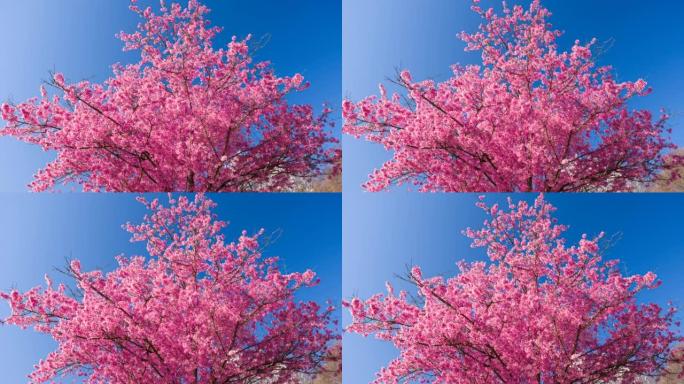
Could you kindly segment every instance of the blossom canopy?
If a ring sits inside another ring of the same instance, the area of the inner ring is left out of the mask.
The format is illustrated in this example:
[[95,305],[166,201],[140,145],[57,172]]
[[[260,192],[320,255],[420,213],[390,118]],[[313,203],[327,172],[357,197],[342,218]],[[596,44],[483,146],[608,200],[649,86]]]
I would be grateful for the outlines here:
[[252,235],[244,231],[235,242],[227,242],[222,233],[225,223],[216,219],[211,211],[214,203],[204,196],[198,194],[193,200],[183,196],[170,200],[167,208],[156,200],[145,202],[150,212],[141,224],[126,224],[133,240],[146,242],[149,256],[118,257],[118,266],[111,272],[83,271],[79,260],[73,260],[64,272],[76,282],[75,287],[55,286],[46,275],[46,287],[36,287],[24,293],[14,291],[0,295],[11,306],[11,314],[3,322],[50,335],[57,342],[57,348],[37,364],[29,378],[32,383],[46,383],[56,379],[80,376],[88,383],[271,383],[294,384],[322,372],[330,353],[339,338],[336,330],[333,307],[296,299],[295,294],[302,289],[315,286],[318,282],[314,271],[287,273],[280,271],[277,258],[262,256],[262,231]]
[[476,0],[472,8],[483,19],[479,31],[460,34],[467,51],[481,51],[481,65],[453,65],[451,77],[441,82],[430,80],[416,81],[408,70],[401,71],[394,83],[403,91],[390,95],[382,84],[379,96],[369,96],[357,102],[343,101],[344,132],[380,144],[391,153],[391,159],[372,173],[364,186],[367,190],[378,191],[402,184],[416,185],[423,191],[475,192],[550,191],[554,192],[617,191],[631,190],[639,184],[665,178],[667,182],[680,178],[679,172],[668,172],[684,161],[682,156],[673,156],[674,161],[664,162],[663,155],[674,146],[668,137],[667,114],[655,118],[649,110],[631,110],[630,101],[651,92],[645,80],[617,82],[609,66],[599,67],[595,64],[596,41],[575,42],[569,51],[562,51],[558,45],[559,32],[547,21],[551,13],[536,0],[528,8],[503,6],[503,14],[497,14],[493,8],[483,9]]
[[576,244],[569,244],[562,236],[566,227],[557,223],[552,216],[553,207],[540,195],[533,204],[509,202],[508,208],[477,203],[490,216],[481,229],[468,229],[464,232],[472,241],[472,247],[485,247],[488,261],[458,262],[460,273],[450,277],[424,277],[420,266],[411,267],[407,280],[416,286],[418,295],[414,297],[405,291],[396,294],[389,283],[387,294],[377,294],[365,300],[356,297],[345,303],[353,319],[346,331],[391,342],[400,354],[377,374],[376,384],[420,383],[463,384],[526,383],[638,383],[640,378],[665,374],[668,364],[682,362],[681,354],[673,354],[673,346],[683,338],[674,331],[674,308],[664,309],[653,303],[643,303],[637,296],[643,291],[658,288],[659,282],[651,271],[641,275],[623,275],[616,260],[602,261],[600,242],[602,233],[593,238],[583,235]]
[[61,73],[54,73],[48,83],[49,88],[41,87],[41,96],[16,105],[4,103],[0,111],[7,124],[0,133],[56,153],[56,159],[36,174],[30,188],[37,191],[50,190],[58,184],[76,183],[86,190],[149,192],[162,191],[277,191],[290,189],[299,179],[308,180],[339,169],[340,149],[330,129],[330,108],[324,106],[321,114],[317,115],[311,105],[288,103],[288,94],[305,90],[309,85],[300,73],[286,78],[277,76],[269,62],[253,62],[249,45],[250,35],[241,41],[234,37],[225,48],[215,49],[212,44],[220,28],[211,26],[206,18],[209,9],[196,0],[188,0],[186,8],[176,3],[167,7],[162,0],[159,14],[149,7],[142,10],[133,0],[130,7],[142,20],[135,32],[119,34],[125,49],[140,52],[140,61],[130,64],[114,64],[112,76],[101,83],[86,81],[69,83]]

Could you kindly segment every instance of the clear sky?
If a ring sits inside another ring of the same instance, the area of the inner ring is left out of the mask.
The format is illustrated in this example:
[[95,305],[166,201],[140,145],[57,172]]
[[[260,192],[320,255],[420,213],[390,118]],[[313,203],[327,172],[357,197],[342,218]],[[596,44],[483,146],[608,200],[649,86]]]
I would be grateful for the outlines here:
[[[84,80],[101,81],[111,74],[110,65],[116,62],[126,63],[136,61],[136,52],[121,52],[122,44],[114,35],[122,30],[133,31],[138,21],[137,15],[128,10],[128,1],[53,0],[34,0],[26,1],[0,0],[0,103],[9,100],[19,102],[38,95],[41,82],[54,70],[63,72],[70,81]],[[216,46],[224,46],[232,35],[243,37],[251,33],[257,41],[263,37],[270,36],[266,46],[257,52],[255,59],[272,61],[277,74],[285,76],[300,72],[311,82],[311,88],[290,98],[294,102],[309,103],[319,108],[325,101],[335,108],[341,101],[341,2],[309,0],[276,1],[203,0],[212,10],[209,17],[213,24],[224,27]],[[32,175],[55,155],[3,136],[0,140],[0,191],[23,191],[32,179]],[[140,5],[158,4],[158,0],[141,0]],[[338,109],[333,117],[339,116]]]
[[[455,63],[466,64],[480,62],[480,52],[463,52],[464,43],[455,36],[463,30],[475,31],[481,19],[469,10],[469,0],[376,0],[343,0],[343,96],[356,100],[378,92],[378,84],[396,76],[396,69],[410,69],[415,80],[430,78],[442,81],[450,76],[450,65]],[[681,16],[684,12],[684,2],[667,0],[642,1],[638,0],[542,0],[542,4],[554,12],[550,23],[566,33],[561,40],[561,47],[565,49],[576,39],[587,41],[595,36],[599,42],[612,41],[612,47],[599,58],[599,63],[613,65],[618,79],[627,80],[646,79],[654,89],[653,94],[638,101],[634,106],[648,108],[657,113],[663,107],[673,115],[669,125],[673,128],[672,139],[680,146],[684,145],[684,78],[679,74],[684,64],[684,34],[681,29]],[[344,181],[347,188],[357,187],[366,180],[368,174],[392,156],[380,146],[345,136],[343,140],[344,156]],[[495,6],[500,8],[500,0],[482,0],[483,7]],[[515,0],[508,3],[529,4],[529,0]]]
[[[107,272],[117,266],[113,257],[120,254],[133,255],[145,255],[145,243],[130,243],[128,233],[121,228],[122,223],[139,223],[146,211],[145,207],[136,201],[134,194],[50,194],[0,193],[0,290],[5,291],[15,288],[23,291],[44,283],[43,276],[48,272],[57,283],[63,277],[53,269],[65,267],[67,259],[76,258],[81,259],[84,270],[100,269]],[[278,239],[266,249],[265,256],[279,256],[283,269],[290,272],[303,271],[311,267],[322,281],[319,286],[301,291],[299,299],[314,300],[324,305],[330,299],[339,308],[341,293],[341,200],[339,194],[221,194],[209,196],[219,205],[215,211],[219,218],[231,223],[225,231],[227,239],[235,239],[244,228],[251,234],[264,227],[266,234],[280,233]],[[54,349],[54,342],[48,336],[10,326],[0,326],[0,367],[2,383],[24,383],[34,364]],[[0,319],[8,316],[9,308],[4,302],[0,304]],[[161,197],[162,202],[166,201],[166,195],[148,195]]]
[[[485,213],[475,206],[478,194],[424,194],[396,191],[392,193],[366,193],[363,198],[349,199],[345,194],[343,208],[343,298],[348,299],[354,296],[366,298],[375,293],[385,293],[385,281],[393,282],[396,288],[410,288],[398,279],[396,275],[405,275],[407,265],[421,265],[425,277],[436,275],[453,276],[457,271],[455,263],[462,259],[469,260],[484,259],[484,249],[470,249],[470,241],[460,233],[467,227],[480,228],[485,218]],[[603,231],[615,242],[606,252],[606,258],[623,260],[622,269],[628,274],[655,272],[663,282],[662,287],[641,296],[642,300],[654,301],[665,307],[669,299],[680,308],[684,308],[684,281],[681,276],[684,269],[684,245],[682,217],[684,213],[684,194],[547,194],[545,198],[558,208],[555,215],[560,223],[571,226],[564,236],[571,243],[576,243],[584,232],[591,236]],[[397,353],[391,344],[355,335],[344,335],[344,384],[369,383],[379,369],[387,364]],[[516,200],[534,201],[535,194],[488,194],[487,203],[502,202],[509,196]],[[342,320],[345,325],[351,320],[345,309]],[[677,318],[684,319],[681,313]]]

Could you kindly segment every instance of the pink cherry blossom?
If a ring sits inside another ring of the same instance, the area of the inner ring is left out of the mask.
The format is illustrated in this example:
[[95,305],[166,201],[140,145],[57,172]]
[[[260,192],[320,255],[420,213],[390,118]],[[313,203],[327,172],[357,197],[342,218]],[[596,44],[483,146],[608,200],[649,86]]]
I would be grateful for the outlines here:
[[672,346],[684,339],[673,331],[674,307],[664,311],[658,305],[636,300],[640,292],[657,288],[659,284],[654,273],[624,276],[616,260],[605,261],[601,259],[600,234],[596,237],[582,236],[577,244],[569,244],[563,236],[565,228],[552,217],[553,207],[540,195],[533,204],[508,202],[508,209],[477,203],[490,216],[481,229],[468,229],[464,232],[472,241],[472,248],[486,247],[488,261],[458,262],[460,273],[451,277],[424,277],[420,267],[412,267],[408,280],[415,285],[419,296],[413,297],[404,291],[396,295],[390,285],[387,295],[377,294],[366,300],[355,298],[343,304],[351,311],[352,321],[347,331],[391,342],[399,351],[399,356],[379,372],[374,383],[394,384],[403,383],[479,384],[538,383],[570,384],[575,383],[636,383],[635,379],[663,373],[668,362],[682,363],[682,356],[673,354]]
[[241,40],[233,38],[226,48],[214,49],[212,43],[220,28],[211,26],[206,18],[209,9],[195,0],[189,0],[186,8],[174,3],[169,8],[162,3],[159,15],[151,8],[140,9],[133,1],[129,7],[143,19],[134,33],[119,33],[126,50],[139,51],[141,60],[133,64],[113,66],[113,75],[102,83],[84,81],[69,83],[61,73],[54,73],[50,82],[54,97],[41,90],[42,96],[17,105],[3,104],[1,117],[8,122],[0,133],[55,152],[57,158],[37,173],[30,187],[37,191],[49,190],[61,183],[78,183],[87,191],[272,191],[289,189],[297,180],[316,178],[333,168],[337,172],[340,149],[330,131],[329,108],[317,116],[311,105],[295,105],[287,101],[288,94],[305,90],[308,86],[301,74],[279,78],[268,62],[253,63],[248,44],[251,36]]
[[667,177],[669,182],[680,177],[678,173],[665,172],[684,162],[684,158],[678,155],[673,164],[663,162],[664,152],[675,147],[667,136],[666,115],[654,118],[648,110],[631,110],[628,104],[634,97],[647,95],[650,91],[644,80],[617,82],[608,67],[597,67],[594,60],[595,40],[584,43],[576,41],[569,51],[562,51],[556,42],[561,33],[548,24],[550,12],[534,0],[528,8],[503,6],[503,14],[496,14],[494,9],[483,10],[476,1],[472,9],[484,19],[478,31],[459,35],[467,45],[466,51],[481,51],[481,65],[453,66],[451,77],[443,82],[428,80],[415,82],[407,69],[399,73],[396,83],[406,94],[371,96],[356,103],[346,99],[343,104],[344,132],[382,145],[392,153],[392,159],[371,174],[364,186],[367,190],[377,191],[405,183],[417,185],[423,191],[475,192],[480,191],[629,191],[637,184]]
[[48,277],[46,288],[36,287],[24,293],[15,291],[0,294],[11,306],[11,315],[3,322],[49,334],[57,343],[57,349],[39,362],[30,377],[31,383],[44,383],[75,375],[85,377],[87,383],[207,383],[300,383],[302,377],[320,372],[331,348],[335,348],[339,337],[335,330],[332,306],[322,308],[316,302],[296,300],[294,296],[300,290],[318,284],[314,272],[284,273],[279,270],[277,258],[263,258],[259,239],[263,231],[252,235],[245,232],[234,242],[227,242],[221,232],[227,224],[216,219],[211,210],[215,203],[198,194],[193,201],[183,196],[163,207],[157,200],[145,202],[150,212],[141,224],[128,224],[124,227],[132,233],[132,240],[146,242],[150,257],[118,257],[118,267],[111,272],[83,271],[78,260],[73,260],[65,272],[77,283],[72,291],[62,284],[55,288]]

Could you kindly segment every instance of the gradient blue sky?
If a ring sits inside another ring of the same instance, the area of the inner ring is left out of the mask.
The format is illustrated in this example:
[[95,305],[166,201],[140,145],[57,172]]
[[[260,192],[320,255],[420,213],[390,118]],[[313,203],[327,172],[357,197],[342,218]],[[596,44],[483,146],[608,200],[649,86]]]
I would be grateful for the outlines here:
[[[48,194],[0,193],[0,204],[0,290],[7,291],[14,288],[25,290],[44,283],[43,276],[48,272],[57,283],[63,277],[53,269],[65,267],[67,259],[76,258],[81,259],[84,270],[99,269],[107,271],[116,267],[114,257],[120,253],[146,255],[144,243],[129,243],[129,234],[120,227],[126,222],[139,223],[146,211],[145,207],[136,201],[134,194]],[[329,299],[339,307],[341,292],[341,194],[222,194],[209,196],[219,205],[215,211],[219,218],[231,223],[225,231],[228,239],[235,239],[244,228],[251,234],[264,227],[266,234],[280,233],[276,241],[267,248],[265,255],[281,257],[281,266],[288,272],[303,271],[311,267],[322,281],[318,287],[302,290],[299,299],[314,300],[324,305]],[[35,363],[54,349],[53,340],[48,336],[8,326],[0,326],[0,370],[2,383],[23,383]],[[0,319],[8,316],[9,308],[3,301],[0,305]],[[162,202],[166,201],[166,195],[148,195],[161,197]]]
[[[407,266],[416,264],[422,266],[425,276],[443,275],[452,276],[457,272],[455,263],[461,259],[469,260],[484,259],[484,249],[470,249],[470,241],[460,232],[467,227],[480,228],[485,218],[485,213],[475,206],[478,194],[422,194],[396,191],[392,193],[365,194],[363,198],[349,199],[345,192],[343,207],[343,298],[348,299],[354,296],[366,298],[373,294],[386,292],[384,284],[387,280],[395,283],[395,288],[411,288],[397,279],[396,275],[405,275]],[[622,260],[621,268],[628,274],[655,272],[663,282],[662,286],[641,296],[642,300],[653,301],[665,306],[670,299],[678,308],[684,308],[684,280],[680,277],[684,266],[684,239],[681,235],[684,228],[681,218],[684,214],[684,194],[548,194],[545,198],[558,208],[555,215],[561,223],[571,226],[564,236],[571,243],[575,243],[583,233],[594,235],[602,231],[616,242],[606,251],[606,258]],[[373,380],[377,371],[398,354],[391,344],[355,335],[345,334],[343,384],[367,383]],[[488,194],[487,203],[504,202],[509,195],[516,201],[521,199],[533,201],[536,194]],[[343,325],[350,322],[348,312],[343,310]],[[684,320],[681,314],[677,318]]]
[[[463,30],[474,31],[480,22],[480,18],[469,10],[469,0],[373,0],[343,0],[343,96],[356,100],[378,92],[378,84],[396,76],[396,69],[410,69],[415,80],[428,78],[443,80],[450,76],[450,65],[456,63],[467,64],[480,62],[479,52],[463,52],[464,43],[455,36]],[[634,106],[648,108],[657,113],[663,107],[673,115],[669,125],[673,128],[672,137],[676,144],[684,146],[684,78],[679,74],[684,64],[684,34],[681,29],[681,16],[684,12],[684,2],[665,0],[650,1],[630,0],[541,0],[553,13],[551,20],[555,27],[566,32],[561,41],[562,47],[567,48],[576,39],[587,41],[595,36],[599,42],[614,41],[609,50],[599,58],[599,63],[613,65],[618,79],[627,80],[646,79],[654,89],[653,94],[636,102]],[[357,187],[366,180],[369,173],[392,156],[380,146],[345,136],[343,140],[344,156],[344,181],[347,189]],[[482,0],[483,7],[500,6],[500,0]],[[513,0],[509,4],[529,4],[529,0]]]
[[[19,102],[39,94],[39,87],[50,71],[56,70],[65,73],[67,79],[101,81],[111,74],[110,65],[116,62],[126,63],[136,61],[136,52],[121,52],[122,45],[114,35],[122,30],[133,31],[138,21],[137,15],[129,11],[127,1],[52,0],[30,0],[26,1],[0,0],[0,103],[9,100]],[[294,102],[309,103],[319,108],[325,101],[335,107],[341,104],[341,2],[312,0],[284,1],[273,0],[254,2],[231,0],[204,0],[212,10],[209,17],[213,24],[225,27],[216,44],[221,47],[234,35],[242,38],[250,32],[256,40],[268,35],[270,39],[265,47],[257,52],[256,60],[271,60],[278,75],[290,75],[300,71],[311,84],[311,88],[290,98]],[[54,155],[6,137],[0,137],[0,191],[23,191],[35,172],[49,161]],[[140,5],[159,4],[157,0],[141,0]]]

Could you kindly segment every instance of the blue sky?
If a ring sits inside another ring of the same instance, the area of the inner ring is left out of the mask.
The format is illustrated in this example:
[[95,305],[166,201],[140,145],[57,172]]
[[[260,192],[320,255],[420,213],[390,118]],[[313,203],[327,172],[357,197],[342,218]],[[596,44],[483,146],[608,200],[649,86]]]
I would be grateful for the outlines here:
[[[386,292],[384,283],[391,280],[397,289],[410,288],[395,276],[405,275],[407,265],[421,265],[425,277],[437,275],[453,276],[457,271],[455,263],[460,259],[471,260],[484,259],[484,249],[470,249],[470,241],[460,232],[467,227],[480,228],[485,218],[485,213],[475,206],[478,194],[421,194],[396,191],[392,193],[365,194],[362,199],[348,199],[345,194],[343,206],[343,298],[348,299],[354,296],[366,298],[373,294]],[[663,282],[662,286],[641,296],[641,300],[654,301],[665,307],[670,300],[680,308],[684,308],[684,280],[680,277],[684,266],[684,240],[681,235],[684,229],[681,218],[684,214],[684,194],[547,194],[545,198],[558,208],[555,215],[561,223],[571,226],[564,236],[571,243],[575,243],[583,233],[594,235],[602,231],[616,242],[606,251],[606,259],[622,259],[622,270],[628,274],[655,272]],[[377,371],[398,354],[391,344],[347,333],[344,337],[344,384],[368,383],[373,380]],[[522,199],[533,202],[535,194],[488,194],[487,203],[504,202],[509,195],[516,201]],[[348,324],[350,318],[346,309],[343,313],[343,324]],[[684,320],[680,313],[677,319]]]
[[[53,269],[65,267],[67,259],[76,258],[81,259],[84,270],[99,269],[107,271],[116,267],[114,256],[123,253],[145,255],[145,243],[130,243],[128,233],[120,227],[125,222],[139,223],[147,209],[137,201],[134,194],[50,194],[0,193],[0,234],[0,290],[7,291],[14,288],[25,290],[44,283],[43,276],[47,271],[57,283],[62,276]],[[267,234],[280,233],[278,239],[266,249],[265,256],[279,256],[284,270],[292,272],[303,271],[311,267],[322,281],[318,287],[302,290],[299,299],[314,300],[323,304],[329,299],[338,305],[341,295],[341,200],[339,194],[222,194],[210,196],[218,205],[215,211],[219,218],[231,223],[225,231],[228,239],[235,239],[244,228],[251,233],[264,228]],[[49,336],[8,326],[0,326],[0,368],[3,383],[23,383],[35,364],[55,347]],[[6,317],[10,309],[3,301],[0,305],[0,318]],[[161,201],[166,201],[166,195],[148,195],[161,197]]]
[[[39,87],[50,71],[56,70],[65,73],[67,79],[101,81],[111,74],[110,65],[116,62],[134,62],[137,57],[135,52],[121,52],[122,45],[114,35],[122,30],[133,31],[138,21],[137,15],[128,10],[128,1],[52,0],[38,0],[24,1],[0,0],[0,58],[0,103],[9,100],[19,102],[39,94]],[[234,35],[242,38],[251,32],[257,42],[261,37],[270,36],[268,44],[256,53],[257,60],[271,60],[277,73],[284,76],[300,72],[311,82],[311,88],[290,98],[294,102],[309,103],[319,108],[325,101],[335,108],[341,101],[341,4],[337,1],[302,0],[285,2],[274,0],[255,2],[232,0],[204,0],[212,10],[209,17],[213,24],[225,27],[216,44],[221,47]],[[0,140],[0,191],[23,191],[35,172],[49,161],[54,155],[3,136]],[[140,5],[158,4],[157,0],[141,0]]]
[[[464,43],[455,36],[463,30],[474,31],[480,22],[480,18],[469,10],[470,0],[401,0],[400,5],[394,0],[344,0],[343,5],[343,96],[356,100],[378,92],[378,84],[394,77],[397,69],[410,69],[415,80],[430,78],[442,81],[450,76],[450,64],[458,63],[465,64],[480,62],[479,52],[463,52]],[[678,48],[684,46],[684,34],[681,30],[681,16],[684,12],[684,2],[665,0],[650,1],[630,0],[541,0],[553,13],[551,24],[565,32],[560,44],[566,48],[576,39],[587,41],[595,36],[599,42],[613,41],[611,48],[599,58],[599,63],[613,65],[618,79],[627,80],[646,79],[654,89],[653,94],[634,103],[635,107],[648,108],[657,113],[663,107],[673,115],[669,125],[673,128],[672,138],[677,145],[684,145],[684,78],[678,74],[684,65],[684,52]],[[344,156],[344,182],[348,189],[357,187],[366,180],[369,173],[392,156],[380,146],[345,136],[343,140]],[[500,0],[482,0],[483,7],[500,6]],[[530,4],[527,0],[515,0],[508,4]]]

